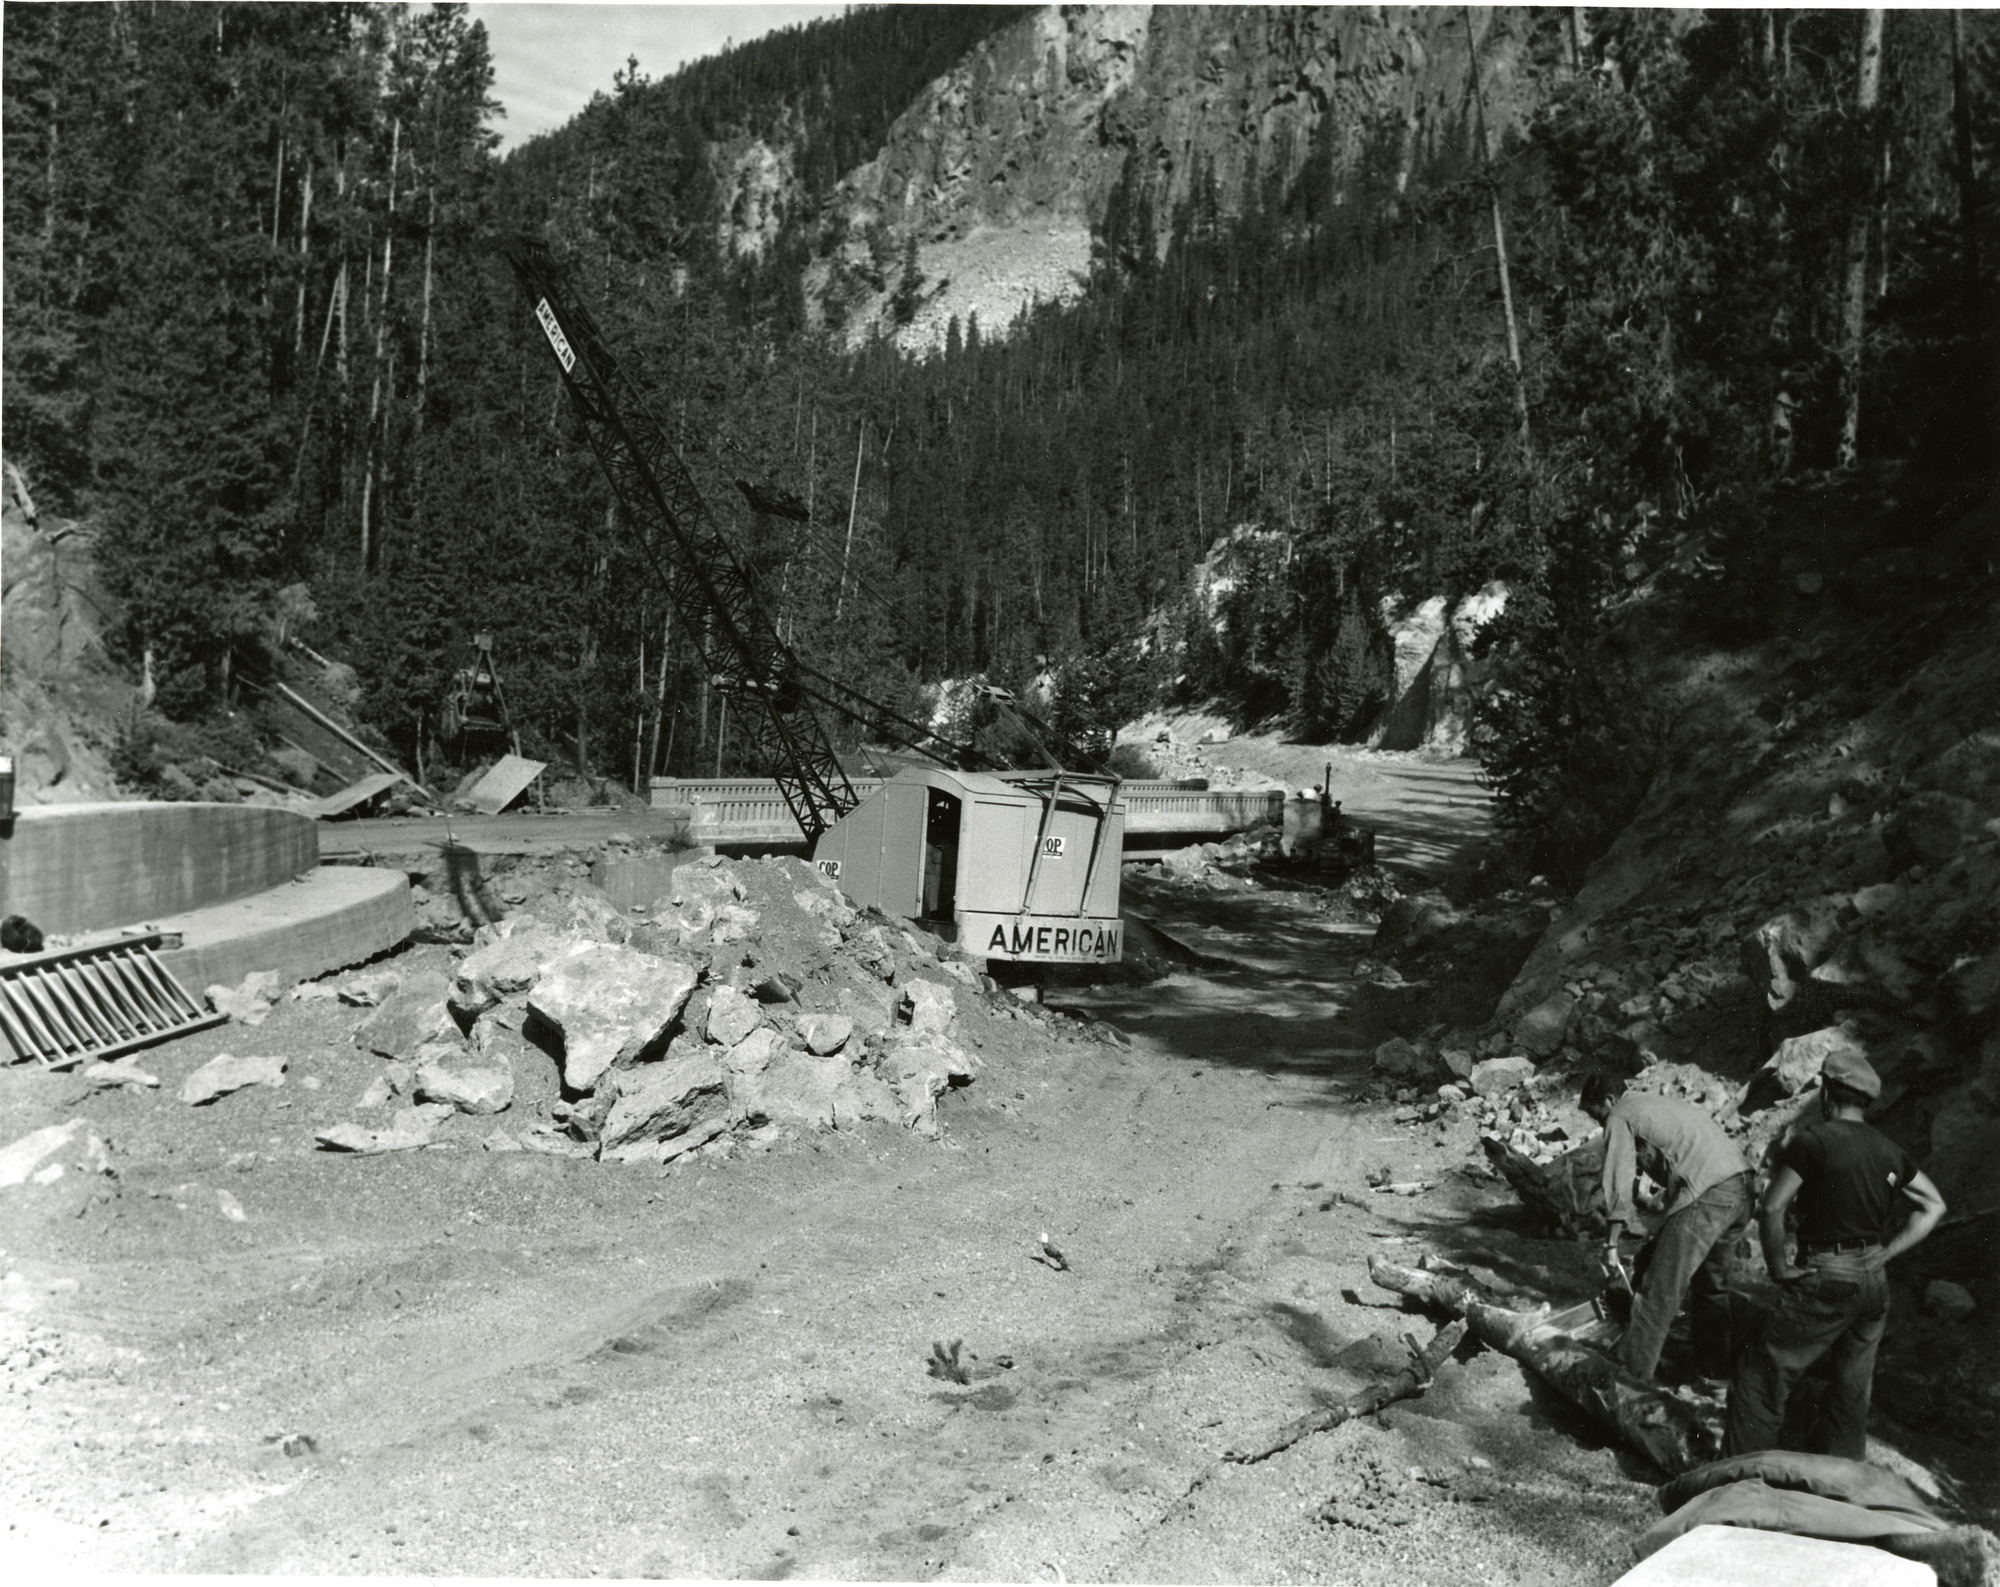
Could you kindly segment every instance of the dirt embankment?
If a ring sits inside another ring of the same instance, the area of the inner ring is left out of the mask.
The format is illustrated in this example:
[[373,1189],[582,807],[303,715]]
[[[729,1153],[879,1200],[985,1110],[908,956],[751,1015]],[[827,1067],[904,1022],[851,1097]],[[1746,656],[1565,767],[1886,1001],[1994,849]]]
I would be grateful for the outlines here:
[[1384,950],[1397,972],[1388,1016],[1420,1051],[1429,1080],[1454,1080],[1446,1055],[1526,1059],[1548,1076],[1608,1065],[1645,1083],[1694,1087],[1760,1155],[1810,1106],[1820,1062],[1838,1045],[1863,1051],[1886,1084],[1870,1119],[1917,1156],[1951,1205],[1946,1225],[1896,1267],[1896,1305],[1878,1379],[1878,1406],[1895,1425],[1939,1436],[1941,1456],[1991,1489],[2000,1412],[2000,935],[2000,619],[1992,559],[2000,508],[1991,502],[1915,547],[1869,549],[1886,519],[1857,509],[1846,527],[1817,512],[1799,550],[1773,550],[1768,637],[1731,650],[1690,648],[1666,612],[1635,602],[1628,638],[1652,663],[1653,695],[1669,725],[1660,767],[1635,818],[1569,900],[1528,893],[1474,899],[1460,884],[1403,900],[1385,921]]

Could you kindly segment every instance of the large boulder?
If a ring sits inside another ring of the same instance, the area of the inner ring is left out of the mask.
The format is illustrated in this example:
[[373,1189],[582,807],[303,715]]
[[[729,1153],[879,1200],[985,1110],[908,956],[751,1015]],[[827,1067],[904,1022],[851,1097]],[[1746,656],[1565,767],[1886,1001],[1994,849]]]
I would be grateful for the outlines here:
[[491,1062],[456,1043],[433,1043],[417,1052],[414,1080],[415,1093],[420,1102],[447,1103],[460,1112],[476,1115],[499,1113],[509,1107],[513,1098],[514,1078],[511,1068]]
[[456,1037],[458,1032],[446,1006],[453,984],[439,971],[418,971],[405,974],[355,1030],[354,1041],[358,1047],[392,1059],[408,1058],[427,1043]]
[[1943,978],[1941,987],[1954,1015],[1980,1031],[2000,1029],[2000,950],[1980,958],[1968,960],[1952,968]]
[[1922,1165],[1947,1203],[1953,1220],[2000,1209],[2000,1113],[1988,1105],[1973,1086],[1964,1086],[1949,1094],[1932,1121],[1928,1153]]
[[1798,984],[1832,955],[1849,920],[1857,914],[1848,894],[1824,896],[1787,910],[1754,929],[1741,946],[1741,968],[1773,1011],[1786,1007],[1796,995]]
[[385,1128],[371,1129],[349,1122],[338,1124],[316,1134],[315,1143],[328,1150],[363,1155],[377,1155],[395,1151],[421,1149],[430,1145],[436,1131],[455,1111],[451,1106],[443,1103],[424,1103],[398,1110]]
[[1567,991],[1558,990],[1545,997],[1514,1023],[1513,1031],[1514,1039],[1532,1055],[1547,1058],[1560,1049],[1576,1007],[1576,1001]]
[[1482,1098],[1504,1097],[1528,1082],[1534,1076],[1535,1066],[1526,1056],[1514,1055],[1486,1060],[1473,1065],[1469,1079],[1470,1088]]
[[947,1041],[914,1039],[893,1046],[880,1061],[883,1075],[895,1094],[904,1125],[922,1135],[935,1136],[939,1129],[936,1114],[936,1098],[953,1085],[972,1081],[972,1065],[967,1055]]
[[706,1125],[726,1126],[730,1109],[727,1072],[713,1052],[701,1052],[647,1066],[620,1076],[618,1096],[604,1119],[599,1136],[601,1157],[617,1160],[660,1155],[639,1149],[670,1141]]
[[684,929],[692,934],[706,931],[715,921],[718,909],[741,902],[745,891],[739,878],[717,858],[712,856],[678,866],[673,870],[668,898]]
[[1783,1041],[1752,1080],[1750,1092],[1767,1100],[1780,1096],[1790,1097],[1818,1083],[1825,1061],[1836,1052],[1844,1052],[1867,1060],[1867,1049],[1845,1026],[1831,1026]]
[[287,1059],[278,1055],[246,1056],[223,1054],[196,1069],[185,1079],[180,1091],[180,1101],[193,1106],[206,1105],[234,1092],[255,1085],[280,1086],[284,1084]]
[[663,1045],[697,981],[697,971],[686,963],[611,944],[589,944],[576,949],[547,967],[528,995],[529,1010],[561,1034],[563,1083],[572,1092],[590,1091],[608,1068],[637,1062],[648,1050]]
[[1393,952],[1405,946],[1420,947],[1458,925],[1465,917],[1441,893],[1419,893],[1396,898],[1384,909],[1373,943],[1379,951]]
[[633,924],[601,889],[591,884],[572,883],[553,896],[540,900],[535,907],[535,918],[560,935],[601,942],[625,943],[629,938]]
[[1986,728],[1971,734],[1918,770],[1916,778],[1938,791],[1957,796],[1990,809],[2000,805],[2000,728]]
[[1414,749],[1421,746],[1431,718],[1430,675],[1434,658],[1447,629],[1447,607],[1443,596],[1431,596],[1400,617],[1396,612],[1394,597],[1384,599],[1382,617],[1393,647],[1393,694],[1378,742],[1384,749]]
[[769,1122],[827,1129],[835,1124],[836,1099],[850,1068],[845,1061],[792,1049],[777,1030],[764,1025],[731,1050],[726,1057],[733,1116],[750,1123]]
[[908,1012],[910,1036],[914,1038],[942,1036],[953,1023],[957,1011],[956,1002],[951,988],[940,983],[920,979],[911,981],[905,989],[905,1006]]
[[734,1047],[752,1033],[763,1021],[763,1010],[757,1000],[732,985],[720,985],[715,988],[705,1017],[704,1030],[709,1040],[727,1047]]
[[808,1051],[815,1055],[824,1056],[838,1053],[850,1041],[855,1029],[855,1022],[850,1016],[840,1013],[811,1013],[801,1017],[798,1022],[798,1032]]
[[1899,869],[1916,864],[1938,866],[1958,853],[1968,833],[1977,826],[1977,810],[1967,799],[1940,791],[1919,792],[1903,802],[1883,825],[1881,834],[1892,860]]
[[1384,1041],[1374,1050],[1373,1065],[1376,1072],[1389,1079],[1411,1084],[1432,1084],[1440,1078],[1442,1067],[1431,1055],[1399,1035]]
[[579,944],[535,921],[528,921],[471,954],[460,964],[449,994],[452,1008],[468,1020],[509,999],[531,992],[549,965]]

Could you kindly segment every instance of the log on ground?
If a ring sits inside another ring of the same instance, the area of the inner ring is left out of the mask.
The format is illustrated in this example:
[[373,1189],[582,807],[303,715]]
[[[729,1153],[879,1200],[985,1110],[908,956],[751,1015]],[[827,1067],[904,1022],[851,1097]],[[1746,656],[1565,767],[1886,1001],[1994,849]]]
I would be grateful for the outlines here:
[[1419,1347],[1411,1336],[1404,1336],[1412,1357],[1410,1364],[1335,1403],[1288,1422],[1268,1441],[1245,1450],[1229,1450],[1222,1458],[1233,1463],[1253,1463],[1285,1450],[1313,1433],[1334,1428],[1352,1419],[1374,1413],[1391,1404],[1421,1395],[1465,1335],[1468,1326],[1462,1318],[1440,1327],[1428,1345]]
[[1513,1358],[1586,1413],[1600,1427],[1674,1476],[1714,1459],[1719,1451],[1717,1434],[1693,1408],[1653,1384],[1634,1376],[1608,1355],[1550,1323],[1547,1313],[1513,1311],[1487,1303],[1472,1285],[1454,1276],[1402,1267],[1376,1256],[1369,1259],[1371,1281],[1436,1309],[1465,1318],[1476,1338]]

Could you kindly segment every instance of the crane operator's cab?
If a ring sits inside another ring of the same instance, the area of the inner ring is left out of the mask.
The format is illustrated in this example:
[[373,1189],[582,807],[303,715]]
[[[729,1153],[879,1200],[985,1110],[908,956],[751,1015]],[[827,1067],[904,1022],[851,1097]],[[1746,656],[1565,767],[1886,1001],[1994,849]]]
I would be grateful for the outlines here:
[[1125,814],[1115,777],[1067,773],[977,773],[911,765],[822,833],[814,849],[814,865],[855,902],[919,921],[969,954],[994,960],[1069,963],[1112,963],[1122,958],[1119,882]]

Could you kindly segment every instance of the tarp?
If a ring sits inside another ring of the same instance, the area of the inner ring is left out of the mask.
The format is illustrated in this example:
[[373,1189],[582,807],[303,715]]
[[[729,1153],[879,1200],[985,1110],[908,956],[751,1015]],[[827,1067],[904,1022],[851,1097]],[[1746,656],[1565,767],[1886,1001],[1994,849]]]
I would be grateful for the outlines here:
[[1775,1488],[1805,1492],[1880,1511],[1899,1512],[1941,1525],[1926,1497],[1904,1477],[1868,1463],[1826,1455],[1771,1449],[1714,1461],[1674,1478],[1658,1491],[1662,1509],[1670,1514],[1706,1492],[1752,1478]]
[[527,789],[546,768],[546,763],[537,762],[509,753],[497,762],[461,801],[481,813],[496,815]]
[[1634,1544],[1635,1552],[1642,1559],[1691,1529],[1704,1525],[1736,1526],[1851,1543],[1876,1544],[1900,1534],[1946,1531],[1948,1525],[1933,1515],[1902,1510],[1879,1510],[1810,1492],[1772,1487],[1760,1479],[1750,1478],[1707,1490],[1649,1528]]

